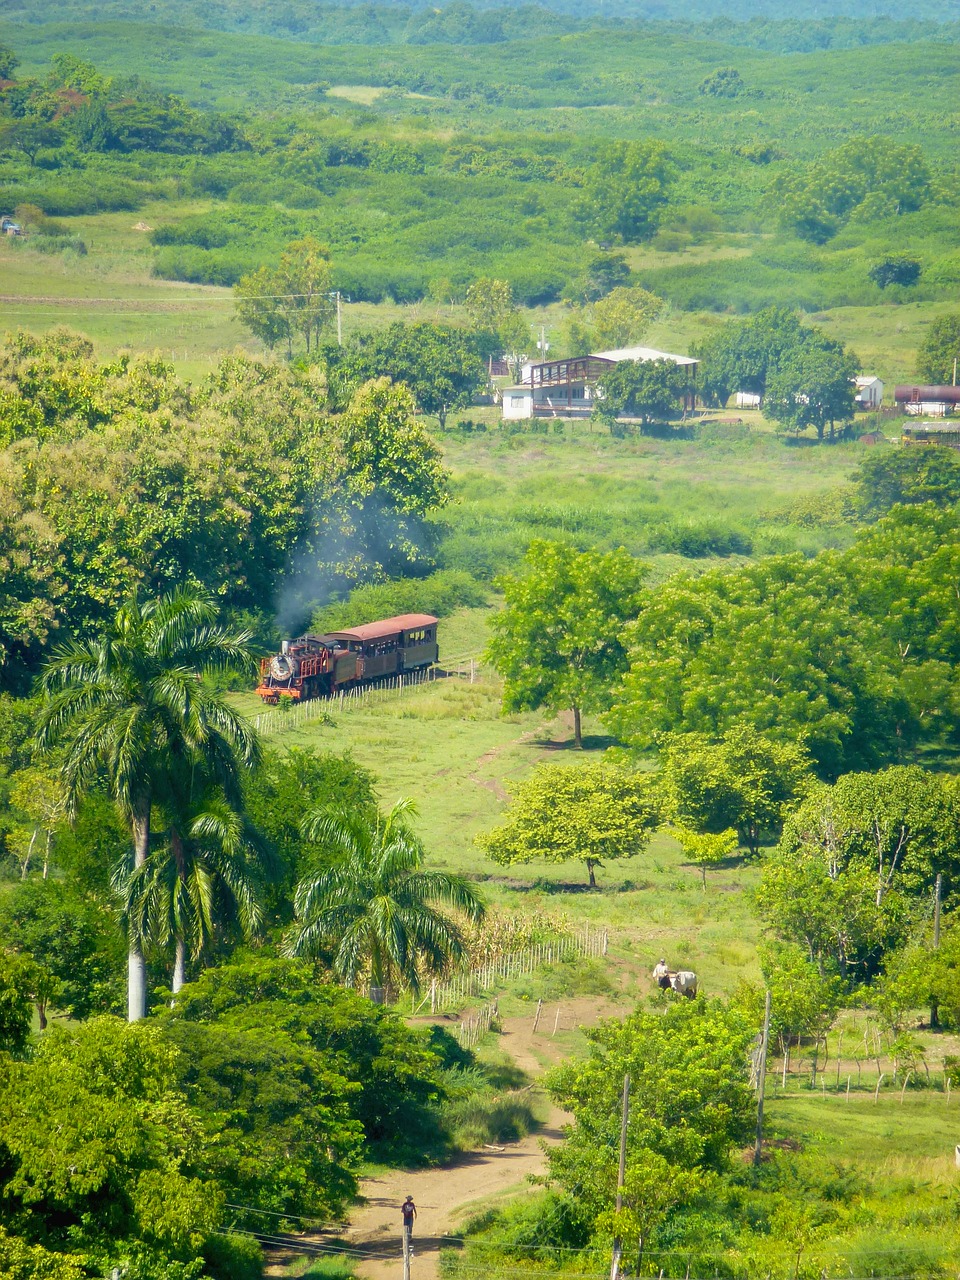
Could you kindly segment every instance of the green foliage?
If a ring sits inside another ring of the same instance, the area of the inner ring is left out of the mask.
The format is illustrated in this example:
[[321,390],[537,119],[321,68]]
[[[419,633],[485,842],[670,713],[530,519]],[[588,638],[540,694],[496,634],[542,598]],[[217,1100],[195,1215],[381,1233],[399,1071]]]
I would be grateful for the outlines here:
[[734,723],[752,724],[760,733],[783,741],[804,742],[819,772],[826,776],[899,758],[906,742],[934,741],[954,722],[952,671],[958,644],[947,606],[955,515],[927,505],[901,508],[860,534],[851,551],[823,553],[811,562],[792,556],[772,557],[735,571],[707,573],[696,579],[680,574],[640,595],[631,666],[608,719],[611,726],[628,745],[647,748],[664,732],[697,732],[716,737]]
[[708,867],[717,865],[736,856],[739,845],[738,832],[732,828],[716,833],[698,832],[682,826],[675,826],[673,833],[681,847],[687,860],[700,868],[703,889],[706,893],[706,871]]
[[649,776],[640,775],[615,764],[597,763],[577,767],[541,766],[517,786],[503,824],[478,837],[478,843],[494,861],[504,865],[540,860],[557,864],[574,859],[586,861],[591,888],[595,886],[595,868],[610,860],[633,856],[642,852],[660,818],[659,802]]
[[[400,800],[386,815],[315,810],[304,815],[302,833],[320,845],[322,870],[307,873],[298,884],[295,896],[295,922],[287,941],[288,953],[296,957],[329,958],[333,975],[351,987],[364,982],[381,991],[419,990],[425,977],[441,976],[467,959],[467,949],[461,921],[479,921],[485,910],[477,890],[460,876],[424,868],[424,849],[408,821],[416,812],[413,802]],[[447,906],[454,914],[446,914],[438,907]]]
[[879,983],[878,1003],[884,1017],[890,1026],[898,1030],[906,1024],[911,1013],[924,1006],[931,1008],[931,1025],[940,1024],[951,1031],[960,1027],[960,940],[954,914],[944,915],[942,936],[938,947],[934,950],[928,939],[914,938],[903,948],[888,955],[885,960],[883,976]]
[[597,385],[597,398],[594,405],[594,415],[601,421],[609,423],[613,432],[617,418],[624,417],[638,419],[644,425],[668,422],[677,416],[682,397],[691,384],[688,369],[668,359],[651,360],[622,360],[603,374]]
[[740,74],[736,69],[727,67],[719,69],[703,79],[698,87],[698,92],[704,95],[722,98],[736,98],[745,92],[746,87]]
[[345,349],[329,348],[325,355],[328,381],[335,405],[341,404],[348,392],[368,380],[386,378],[407,385],[421,412],[437,415],[442,429],[449,412],[466,407],[484,380],[484,371],[473,342],[465,330],[424,322],[408,325],[399,322],[380,330],[371,330],[356,335]]
[[813,165],[778,184],[775,197],[782,222],[803,238],[819,244],[825,242],[849,219],[868,221],[921,208],[930,193],[930,173],[920,146],[895,143],[886,137],[854,138],[824,155]]
[[271,348],[284,341],[287,347],[288,355],[292,355],[294,338],[301,339],[308,354],[318,346],[322,332],[332,324],[335,306],[330,297],[331,275],[329,250],[313,237],[308,236],[288,244],[274,270],[264,267],[238,280],[235,287],[238,317],[245,326]]
[[32,966],[29,960],[8,951],[0,952],[0,1053],[21,1054],[27,1045],[32,1023],[32,1011],[33,975]]
[[529,545],[522,577],[500,579],[506,607],[492,619],[493,636],[487,653],[504,681],[503,704],[506,711],[546,706],[556,710],[570,706],[574,708],[576,741],[580,745],[580,711],[599,711],[607,702],[614,679],[626,666],[625,623],[635,612],[645,570],[622,549],[605,553],[577,552],[569,546],[537,540]]
[[[142,604],[135,599],[120,610],[106,635],[60,647],[44,672],[45,699],[39,715],[37,737],[42,749],[66,748],[59,773],[68,812],[75,812],[79,798],[105,783],[132,838],[131,870],[139,872],[149,858],[152,808],[176,776],[192,775],[195,768],[216,779],[227,794],[237,795],[241,770],[259,761],[260,744],[251,726],[202,681],[203,673],[250,661],[246,634],[231,636],[215,624],[216,611],[209,599],[188,589]],[[146,1013],[145,969],[139,939],[133,932],[129,945],[128,1009],[131,1022]]]
[[[436,1110],[442,1096],[438,1055],[425,1031],[408,1028],[397,1014],[350,990],[318,981],[314,970],[301,962],[241,954],[228,964],[206,971],[198,981],[184,987],[171,1016],[178,1021],[246,1035],[237,1052],[257,1056],[255,1041],[261,1036],[276,1046],[281,1032],[302,1046],[292,1068],[291,1094],[284,1103],[284,1090],[277,1093],[278,1116],[285,1116],[291,1134],[298,1134],[296,1110],[304,1085],[296,1082],[306,1047],[317,1052],[325,1075],[339,1074],[352,1084],[348,1093],[351,1118],[359,1121],[370,1158],[393,1162],[422,1161],[443,1150],[445,1141]],[[228,1058],[221,1071],[231,1090],[253,1102],[257,1091],[268,1097],[273,1086],[255,1073],[249,1080],[249,1095],[244,1070],[231,1077]],[[232,1124],[236,1133],[258,1125],[273,1157],[280,1160],[283,1148],[273,1144],[267,1117],[245,1116],[241,1108]],[[220,1084],[211,1097],[229,1111],[231,1093]],[[325,1152],[311,1152],[305,1143],[301,1157],[311,1160],[325,1159]],[[243,1171],[251,1179],[259,1177],[255,1161]],[[208,1042],[212,1065],[219,1061],[216,1046]],[[343,1187],[342,1175],[332,1166],[330,1172]],[[283,1183],[269,1194],[285,1194]]]
[[716,742],[697,734],[673,735],[665,739],[661,771],[668,810],[672,818],[696,832],[720,834],[733,827],[740,841],[756,856],[762,843],[778,839],[786,814],[801,799],[812,782],[809,759],[802,747],[767,737],[749,725],[731,725]]
[[584,194],[575,208],[575,218],[596,237],[617,237],[627,243],[644,240],[653,234],[660,209],[665,205],[673,170],[670,156],[664,144],[657,140],[610,143],[602,150],[584,176]]
[[939,507],[950,507],[960,501],[960,459],[954,451],[942,448],[875,450],[862,460],[854,477],[856,505],[866,518],[875,519],[887,513],[897,504],[935,503]]
[[788,353],[781,359],[767,387],[763,405],[763,415],[798,433],[813,425],[820,441],[829,425],[831,438],[838,423],[843,427],[853,419],[855,390],[854,379],[859,369],[857,357],[845,352],[840,343],[808,341]]
[[940,316],[933,321],[917,355],[917,372],[919,377],[932,384],[949,384],[953,382],[955,362],[960,358],[960,312]]
[[[0,350],[0,442],[11,446],[0,475],[0,556],[10,565],[0,602],[0,677],[14,684],[34,668],[54,629],[67,622],[75,635],[106,622],[135,587],[155,595],[184,582],[203,585],[229,608],[266,610],[277,593],[288,617],[297,611],[297,599],[390,571],[397,573],[428,556],[430,540],[423,518],[447,496],[438,452],[412,417],[411,406],[401,391],[362,391],[352,410],[334,421],[325,416],[323,393],[310,373],[235,357],[224,358],[201,387],[180,383],[159,358],[95,360],[89,342],[56,330],[42,339],[14,334]],[[29,437],[37,443],[29,448],[12,448]]]
[[592,319],[594,342],[597,347],[603,349],[614,349],[626,347],[639,341],[652,323],[660,316],[664,307],[663,299],[642,288],[618,286],[605,293],[593,306]]
[[125,958],[125,949],[117,931],[113,901],[78,889],[65,880],[30,878],[0,897],[0,933],[8,945],[29,956],[54,985],[53,1005],[78,1021],[99,1013],[116,1013],[122,1005]]
[[310,629],[320,634],[349,628],[382,618],[408,613],[422,612],[442,618],[462,607],[476,608],[487,603],[487,593],[478,581],[467,573],[455,570],[442,570],[419,579],[409,578],[389,582],[368,584],[355,588],[344,601],[324,605],[313,614]]
[[868,273],[869,278],[882,289],[892,285],[898,285],[909,287],[916,284],[921,274],[921,265],[916,259],[902,255],[888,257],[872,266]]
[[877,906],[892,891],[914,899],[931,892],[937,874],[941,872],[946,894],[960,877],[960,840],[957,796],[942,777],[916,766],[893,766],[874,773],[853,773],[842,776],[833,786],[816,788],[791,816],[785,829],[782,850],[788,855],[810,845],[825,852],[837,873],[861,871],[872,875]]
[[[574,1115],[574,1126],[566,1142],[548,1152],[550,1177],[567,1203],[567,1211],[599,1245],[608,1244],[611,1234],[634,1242],[640,1235],[645,1242],[675,1207],[696,1198],[711,1173],[727,1169],[734,1148],[746,1140],[753,1118],[753,1099],[746,1080],[746,1050],[754,1030],[732,1009],[702,1000],[673,1005],[663,1014],[636,1013],[623,1020],[610,1019],[589,1033],[590,1055],[584,1062],[569,1061],[550,1074],[550,1090],[558,1104]],[[621,1095],[625,1073],[630,1075],[630,1109],[622,1212],[614,1214]]]
[[377,809],[373,776],[349,756],[293,747],[283,752],[266,752],[261,766],[247,775],[243,783],[244,808],[266,847],[270,861],[276,869],[270,883],[265,886],[264,907],[268,915],[285,923],[289,920],[294,886],[310,864],[315,865],[316,851],[300,834],[301,812],[316,809],[346,810],[371,814]]
[[805,949],[795,943],[777,942],[762,946],[760,953],[761,966],[765,984],[771,995],[771,1032],[779,1041],[781,1053],[785,1053],[792,1037],[811,1037],[817,1039],[826,1033],[832,1025],[840,1008],[842,988],[836,976],[825,977]]
[[98,1018],[79,1026],[50,1028],[39,1044],[32,1060],[7,1071],[0,1092],[0,1134],[8,1159],[5,1192],[7,1216],[28,1239],[70,1251],[103,1249],[109,1258],[125,1247],[142,1246],[159,1258],[191,1263],[220,1222],[224,1198],[215,1185],[196,1174],[204,1163],[204,1143],[197,1116],[188,1108],[176,1085],[177,1055],[156,1026],[127,1026],[115,1019]]

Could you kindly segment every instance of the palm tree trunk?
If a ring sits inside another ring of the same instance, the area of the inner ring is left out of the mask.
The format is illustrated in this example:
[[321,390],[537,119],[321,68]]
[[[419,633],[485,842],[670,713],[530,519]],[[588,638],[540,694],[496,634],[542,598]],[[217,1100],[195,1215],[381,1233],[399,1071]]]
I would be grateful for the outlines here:
[[[146,1017],[146,964],[139,944],[131,937],[128,952],[128,1022],[134,1022]],[[150,803],[148,799],[139,805],[134,815],[132,824],[134,844],[134,865],[137,870],[145,864],[148,853],[150,830]]]
[[185,982],[186,945],[183,938],[177,938],[175,948],[175,958],[172,981],[172,991],[175,996],[182,988]]

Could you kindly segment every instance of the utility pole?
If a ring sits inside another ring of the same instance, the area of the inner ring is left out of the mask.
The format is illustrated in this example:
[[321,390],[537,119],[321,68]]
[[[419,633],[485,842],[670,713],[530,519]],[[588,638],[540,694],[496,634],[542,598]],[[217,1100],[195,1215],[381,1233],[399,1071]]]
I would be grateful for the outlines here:
[[[619,1215],[623,1205],[623,1192],[625,1180],[627,1136],[629,1112],[630,1077],[627,1073],[624,1077],[622,1097],[622,1108],[616,1210]],[[613,1245],[610,1280],[619,1280],[622,1251],[622,1239],[616,1235]]]
[[762,1148],[763,1119],[766,1064],[769,1036],[769,1031],[771,1011],[771,994],[768,988],[765,995],[765,1010],[759,1057],[758,1076],[758,1097],[756,1139],[753,1163],[758,1166],[761,1160]]
[[403,1280],[410,1280],[411,1235],[410,1231],[404,1225],[403,1230]]

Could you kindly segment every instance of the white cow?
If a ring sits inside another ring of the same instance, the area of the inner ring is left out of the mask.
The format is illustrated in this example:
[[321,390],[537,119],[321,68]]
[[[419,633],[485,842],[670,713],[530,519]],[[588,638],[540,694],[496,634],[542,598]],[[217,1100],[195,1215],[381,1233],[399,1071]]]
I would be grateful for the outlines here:
[[670,980],[671,989],[676,993],[691,999],[696,997],[698,989],[697,975],[691,971],[680,970],[672,974]]

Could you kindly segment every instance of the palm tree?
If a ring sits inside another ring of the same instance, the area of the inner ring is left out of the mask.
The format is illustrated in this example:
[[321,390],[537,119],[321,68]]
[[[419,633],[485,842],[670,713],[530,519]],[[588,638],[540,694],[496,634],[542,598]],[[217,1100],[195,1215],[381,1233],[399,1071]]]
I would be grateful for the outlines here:
[[[216,610],[209,598],[192,589],[183,588],[141,605],[136,598],[123,606],[104,635],[88,641],[75,641],[59,648],[43,673],[44,699],[37,735],[42,750],[62,742],[66,746],[59,776],[72,814],[80,797],[104,780],[132,836],[132,862],[134,871],[145,865],[149,856],[151,812],[155,796],[178,761],[202,760],[205,771],[231,793],[237,788],[240,767],[257,762],[260,752],[257,736],[248,723],[202,682],[201,675],[251,660],[247,632],[232,637],[215,624]],[[131,933],[128,958],[128,1018],[134,1022],[146,1013],[146,975],[141,945]]]
[[246,938],[257,932],[262,921],[259,893],[258,841],[246,818],[228,803],[223,793],[200,793],[198,800],[189,795],[174,796],[166,841],[149,852],[146,862],[134,869],[128,862],[119,866],[113,881],[124,899],[123,915],[130,935],[143,950],[152,943],[162,948],[174,947],[173,991],[175,995],[184,985],[187,954],[196,961],[219,926],[236,920]]
[[405,984],[418,991],[424,976],[440,974],[467,956],[464,935],[456,919],[439,911],[434,904],[443,903],[472,922],[481,919],[485,909],[474,887],[460,876],[423,869],[423,847],[407,821],[417,812],[411,800],[400,800],[386,816],[318,810],[307,815],[300,827],[306,837],[320,842],[333,861],[328,868],[302,878],[295,893],[296,921],[287,940],[287,953],[298,958],[332,954],[332,970],[342,982],[353,986],[368,977],[371,988],[387,989]]

